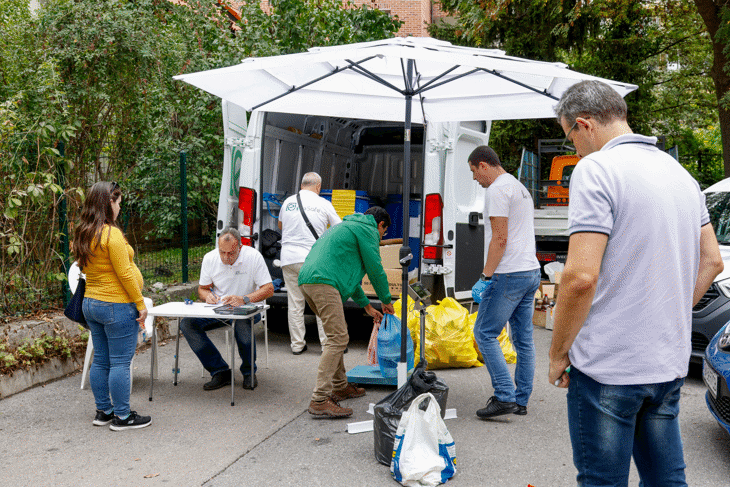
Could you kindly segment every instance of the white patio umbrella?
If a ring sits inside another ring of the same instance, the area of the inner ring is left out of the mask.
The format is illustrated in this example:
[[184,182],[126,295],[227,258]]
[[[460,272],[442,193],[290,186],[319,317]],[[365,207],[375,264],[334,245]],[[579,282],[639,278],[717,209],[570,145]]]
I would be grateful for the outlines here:
[[[410,136],[412,123],[452,121],[550,118],[554,116],[553,108],[564,91],[577,82],[588,79],[605,81],[624,97],[638,86],[599,78],[569,70],[565,64],[541,62],[509,56],[499,50],[458,47],[435,39],[409,37],[330,47],[314,48],[304,53],[258,58],[248,58],[238,65],[175,77],[248,110],[263,109],[267,111],[401,122],[405,123],[403,201],[408,201],[410,184]],[[399,386],[405,375],[406,345],[407,307],[404,303],[408,284],[407,262],[403,266],[402,348],[399,369]],[[403,204],[403,235],[409,235],[409,206]],[[411,252],[405,237],[400,257],[407,257]]]

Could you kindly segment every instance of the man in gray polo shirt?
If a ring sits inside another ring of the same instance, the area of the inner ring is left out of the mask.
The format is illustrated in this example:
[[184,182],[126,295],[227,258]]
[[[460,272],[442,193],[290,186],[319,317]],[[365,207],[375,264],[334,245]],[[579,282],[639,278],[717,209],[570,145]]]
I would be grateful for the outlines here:
[[570,180],[569,218],[570,236],[569,250],[556,309],[550,357],[549,382],[567,389],[569,429],[579,485],[627,485],[632,454],[644,486],[686,485],[683,452],[678,418],[680,389],[687,374],[691,347],[691,310],[724,267],[699,184],[673,159],[655,146],[656,138],[633,134],[626,121],[626,103],[609,85],[596,81],[583,81],[566,90],[556,108],[557,119],[581,159]]

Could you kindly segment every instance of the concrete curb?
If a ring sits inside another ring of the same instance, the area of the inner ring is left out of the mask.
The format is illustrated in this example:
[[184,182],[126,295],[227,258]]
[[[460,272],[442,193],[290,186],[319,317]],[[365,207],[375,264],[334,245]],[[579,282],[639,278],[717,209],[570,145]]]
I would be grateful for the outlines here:
[[[78,356],[63,360],[56,357],[30,370],[17,370],[11,375],[0,375],[0,399],[19,393],[36,386],[41,385],[79,371],[83,367],[84,353]],[[43,334],[54,335],[54,329],[60,326],[72,335],[79,335],[83,332],[78,325],[68,320],[61,311],[49,321],[23,321],[7,327],[8,333],[19,336],[12,341],[17,346],[26,338],[36,338]],[[165,291],[151,296],[154,303],[161,304],[166,301],[183,299],[188,297],[198,286],[197,282],[168,287]],[[137,348],[148,346],[145,344],[140,344]]]
[[12,376],[4,375],[0,375],[0,399],[5,398],[12,395],[26,390],[32,387],[46,383],[60,378],[77,371],[81,368],[82,364],[78,362],[73,358],[63,360],[57,357],[53,357],[52,359],[36,368],[28,370],[18,370],[14,372]]

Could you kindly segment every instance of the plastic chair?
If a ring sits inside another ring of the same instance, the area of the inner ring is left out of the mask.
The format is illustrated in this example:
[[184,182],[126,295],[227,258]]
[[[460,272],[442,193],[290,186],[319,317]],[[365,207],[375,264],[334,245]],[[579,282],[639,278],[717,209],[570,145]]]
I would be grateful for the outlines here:
[[[88,373],[93,357],[93,353],[94,349],[91,334],[89,334],[82,373],[81,384],[80,388],[84,390],[87,380]],[[79,265],[75,262],[70,266],[68,274],[69,286],[72,293],[75,292],[81,272]],[[145,331],[140,330],[138,337],[138,343],[146,341],[151,335],[152,329],[154,325],[154,316],[148,316],[145,322]],[[130,364],[130,392],[131,392],[133,380],[133,371],[134,355]],[[147,308],[153,307],[153,301],[145,296],[144,300]],[[154,363],[154,378],[158,378],[158,364]]]

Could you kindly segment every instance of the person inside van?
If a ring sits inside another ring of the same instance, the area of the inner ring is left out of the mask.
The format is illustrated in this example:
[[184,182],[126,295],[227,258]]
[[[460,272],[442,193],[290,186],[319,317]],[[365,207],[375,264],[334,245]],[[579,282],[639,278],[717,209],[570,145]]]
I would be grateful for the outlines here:
[[[303,176],[300,192],[287,198],[281,206],[278,225],[282,232],[280,262],[287,291],[288,323],[291,340],[291,350],[294,355],[300,355],[306,351],[304,312],[305,299],[298,285],[299,273],[309,252],[316,241],[329,227],[342,222],[331,202],[319,196],[321,189],[321,176],[315,172],[309,172]],[[321,319],[318,315],[316,319],[319,335],[320,343],[323,347],[326,339]]]

